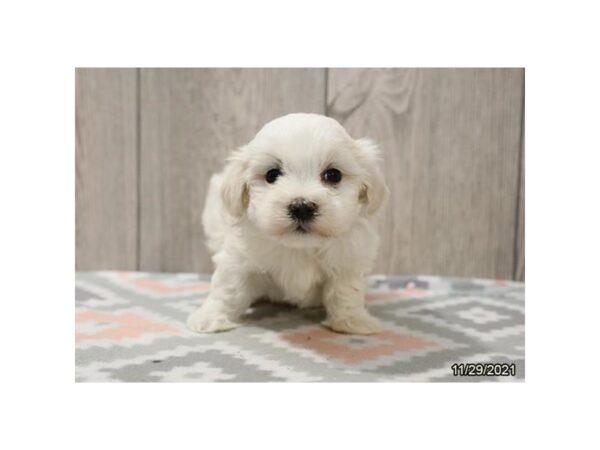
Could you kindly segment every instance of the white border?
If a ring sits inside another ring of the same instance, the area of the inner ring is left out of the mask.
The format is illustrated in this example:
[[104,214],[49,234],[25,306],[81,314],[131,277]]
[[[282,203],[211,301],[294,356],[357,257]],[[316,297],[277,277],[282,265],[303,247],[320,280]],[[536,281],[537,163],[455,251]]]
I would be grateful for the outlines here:
[[[552,445],[579,448],[597,439],[595,433],[597,392],[597,357],[599,194],[598,90],[597,15],[585,2],[558,3],[453,1],[449,2],[328,2],[309,0],[291,3],[258,0],[247,2],[222,0],[217,7],[200,2],[108,2],[26,2],[3,7],[0,37],[3,47],[1,99],[2,238],[3,268],[2,329],[3,448],[31,447],[55,443],[63,447],[110,448],[256,447],[271,448],[355,447],[360,448],[507,448]],[[526,136],[527,248],[527,382],[523,384],[449,385],[438,384],[282,385],[177,384],[153,385],[73,385],[73,353],[74,119],[74,66],[527,66]]]

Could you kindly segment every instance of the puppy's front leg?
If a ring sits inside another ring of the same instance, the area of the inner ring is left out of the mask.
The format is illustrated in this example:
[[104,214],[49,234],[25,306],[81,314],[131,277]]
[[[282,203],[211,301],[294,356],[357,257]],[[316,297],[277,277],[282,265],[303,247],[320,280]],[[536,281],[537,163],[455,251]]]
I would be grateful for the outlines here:
[[190,314],[187,320],[187,327],[193,331],[201,333],[208,333],[228,330],[239,326],[238,320],[254,300],[260,296],[259,287],[252,274],[241,274],[218,266],[212,278],[210,293],[199,309]]
[[371,334],[379,332],[383,330],[382,326],[379,320],[370,315],[366,309],[364,303],[364,296],[365,292],[363,279],[361,275],[354,276],[342,276],[334,278],[330,278],[325,284],[323,292],[323,303],[327,313],[327,319],[322,323],[337,332],[355,334]]

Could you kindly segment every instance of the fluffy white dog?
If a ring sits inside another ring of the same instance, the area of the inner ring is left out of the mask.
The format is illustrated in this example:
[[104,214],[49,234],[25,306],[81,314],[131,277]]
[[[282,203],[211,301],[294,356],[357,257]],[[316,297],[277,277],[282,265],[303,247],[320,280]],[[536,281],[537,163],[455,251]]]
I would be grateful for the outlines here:
[[364,305],[365,282],[364,277],[371,267],[376,254],[379,239],[374,222],[374,214],[381,208],[388,191],[378,166],[378,150],[374,143],[365,139],[353,140],[336,120],[321,115],[300,113],[283,116],[267,123],[250,143],[232,153],[223,172],[212,177],[203,215],[204,228],[216,267],[209,295],[198,310],[190,315],[187,322],[189,329],[199,332],[216,332],[237,327],[242,315],[254,301],[261,299],[291,303],[302,308],[324,305],[327,315],[325,325],[338,332],[368,334],[381,331],[380,322],[369,314]]

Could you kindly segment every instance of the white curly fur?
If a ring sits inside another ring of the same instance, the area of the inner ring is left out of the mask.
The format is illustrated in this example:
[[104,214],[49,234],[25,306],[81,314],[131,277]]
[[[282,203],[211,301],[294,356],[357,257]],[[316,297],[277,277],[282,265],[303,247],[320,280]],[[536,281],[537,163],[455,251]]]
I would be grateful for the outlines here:
[[[380,322],[368,313],[364,304],[365,276],[371,268],[378,246],[378,237],[374,220],[375,213],[380,209],[388,192],[378,165],[378,150],[373,142],[365,139],[353,140],[336,120],[316,114],[290,114],[268,122],[250,143],[232,153],[223,172],[212,177],[203,215],[203,222],[208,245],[216,266],[209,295],[200,308],[188,316],[188,328],[198,332],[215,332],[238,327],[241,316],[254,301],[261,299],[290,303],[301,307],[324,306],[327,313],[326,325],[335,331],[362,334],[374,333],[381,330]],[[318,215],[310,224],[308,232],[298,232],[296,222],[289,216],[288,206],[297,197],[313,202],[318,206]],[[342,172],[342,180],[336,185],[324,183],[320,175],[329,168],[336,168]],[[265,174],[272,168],[280,168],[283,174],[272,184],[266,183]]]

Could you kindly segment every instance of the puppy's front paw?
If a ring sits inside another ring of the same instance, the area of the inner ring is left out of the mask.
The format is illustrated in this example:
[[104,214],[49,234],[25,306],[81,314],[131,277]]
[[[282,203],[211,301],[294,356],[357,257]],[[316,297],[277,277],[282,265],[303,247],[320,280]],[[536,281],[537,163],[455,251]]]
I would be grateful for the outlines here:
[[364,334],[362,335],[374,334],[383,331],[383,327],[380,321],[369,314],[366,310],[362,309],[363,310],[358,310],[334,317],[329,317],[322,323],[334,331],[351,334]]
[[229,330],[237,327],[239,324],[230,320],[224,313],[213,311],[207,309],[199,308],[188,316],[187,325],[190,330],[200,333],[211,333]]

